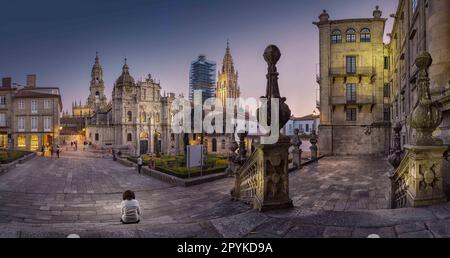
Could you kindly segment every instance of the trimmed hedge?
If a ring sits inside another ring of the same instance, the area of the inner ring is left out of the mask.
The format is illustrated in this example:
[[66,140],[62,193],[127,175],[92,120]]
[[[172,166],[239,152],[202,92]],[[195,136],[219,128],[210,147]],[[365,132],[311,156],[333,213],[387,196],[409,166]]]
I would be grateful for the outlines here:
[[7,164],[12,162],[23,157],[28,154],[33,153],[30,151],[12,150],[0,150],[0,164]]

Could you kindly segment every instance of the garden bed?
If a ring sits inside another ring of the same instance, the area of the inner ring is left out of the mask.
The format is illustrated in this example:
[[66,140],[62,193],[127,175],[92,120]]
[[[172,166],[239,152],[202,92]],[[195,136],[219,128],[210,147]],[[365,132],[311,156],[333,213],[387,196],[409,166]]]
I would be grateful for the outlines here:
[[25,156],[34,152],[29,151],[15,150],[0,150],[0,164],[8,164]]
[[[228,161],[225,157],[218,155],[207,155],[205,162],[204,168],[186,168],[184,159],[183,155],[173,156],[151,157],[144,155],[142,159],[143,159],[143,166],[147,167],[151,158],[155,160],[155,170],[156,170],[169,175],[185,179],[215,174],[219,174],[224,172],[228,166]],[[138,157],[128,157],[127,160],[137,164]]]

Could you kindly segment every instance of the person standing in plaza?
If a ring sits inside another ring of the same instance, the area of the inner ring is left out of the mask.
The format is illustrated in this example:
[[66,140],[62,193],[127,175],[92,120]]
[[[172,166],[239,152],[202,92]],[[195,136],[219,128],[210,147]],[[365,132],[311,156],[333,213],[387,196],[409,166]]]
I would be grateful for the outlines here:
[[58,144],[56,152],[57,156],[58,159],[60,156],[60,148]]
[[45,154],[45,147],[43,144],[41,148],[42,155],[44,158]]
[[142,156],[139,156],[138,160],[137,158],[138,172],[140,175],[141,171],[143,163]]

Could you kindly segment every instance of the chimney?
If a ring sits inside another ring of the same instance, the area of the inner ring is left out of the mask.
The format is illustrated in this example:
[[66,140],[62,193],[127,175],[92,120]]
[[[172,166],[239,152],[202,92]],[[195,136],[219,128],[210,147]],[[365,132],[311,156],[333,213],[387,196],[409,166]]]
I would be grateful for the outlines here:
[[32,75],[27,75],[27,82],[26,86],[30,88],[35,88],[36,86],[36,75],[34,74],[30,74]]
[[12,84],[12,78],[10,77],[6,77],[2,78],[2,87],[7,88],[11,88]]

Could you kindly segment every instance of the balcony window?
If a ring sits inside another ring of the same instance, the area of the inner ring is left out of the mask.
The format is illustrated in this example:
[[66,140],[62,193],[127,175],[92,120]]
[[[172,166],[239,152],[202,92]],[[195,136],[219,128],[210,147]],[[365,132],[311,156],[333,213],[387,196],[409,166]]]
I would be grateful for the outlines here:
[[25,101],[23,100],[19,100],[18,103],[18,109],[23,110],[25,107]]
[[48,132],[51,131],[52,125],[52,117],[48,116],[45,116],[44,119],[44,131]]
[[37,113],[37,100],[31,100],[31,113]]
[[127,135],[127,141],[130,142],[132,141],[132,135],[133,134],[129,133]]
[[361,30],[360,38],[360,42],[371,42],[371,37],[370,30],[367,28],[365,28]]
[[127,113],[127,122],[132,122],[132,113],[133,112],[129,111]]
[[356,84],[347,84],[346,87],[346,101],[349,102],[356,102]]
[[357,112],[356,108],[348,108],[346,111],[346,120],[349,121],[356,121],[357,117],[357,113],[355,112]]
[[18,131],[22,131],[21,132],[25,131],[25,118],[23,117],[18,117]]
[[331,39],[332,44],[342,43],[342,35],[340,30],[335,30],[332,32]]
[[383,114],[384,118],[384,121],[390,121],[390,109],[389,107],[385,107],[384,110]]
[[50,109],[52,106],[52,100],[44,100],[44,109]]
[[6,127],[6,114],[4,113],[0,113],[0,127]]
[[356,31],[352,28],[351,28],[346,31],[346,42],[347,42],[351,43],[356,42]]
[[38,117],[34,116],[35,117],[31,117],[31,131],[35,132],[38,131]]
[[390,87],[389,83],[385,83],[384,85],[383,92],[383,96],[386,97],[390,97]]
[[346,59],[346,71],[348,74],[352,74],[356,73],[356,56],[347,56]]
[[384,59],[384,69],[389,69],[389,67],[390,61],[388,56],[385,56]]
[[95,133],[95,141],[99,141],[99,134],[97,133]]
[[0,96],[0,107],[5,107],[6,105],[6,96]]

